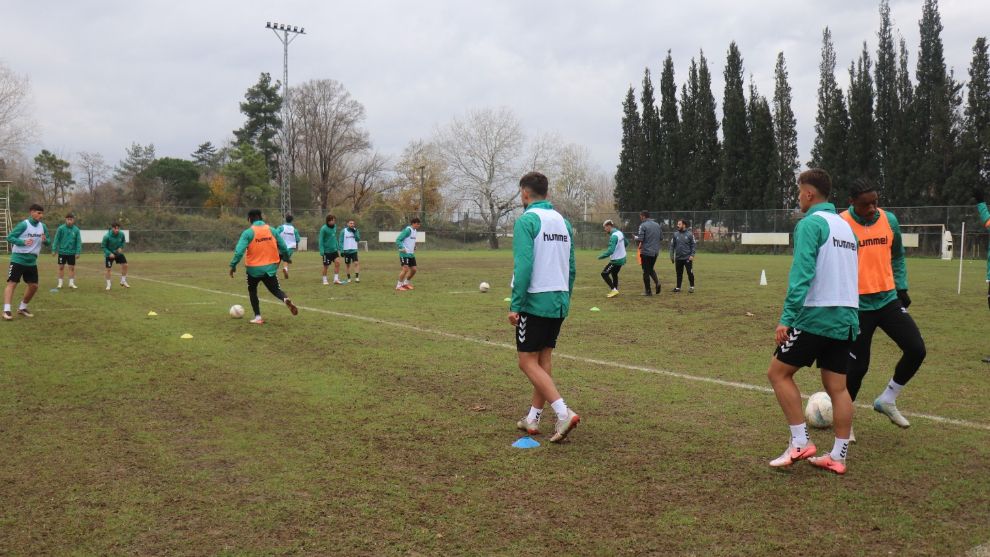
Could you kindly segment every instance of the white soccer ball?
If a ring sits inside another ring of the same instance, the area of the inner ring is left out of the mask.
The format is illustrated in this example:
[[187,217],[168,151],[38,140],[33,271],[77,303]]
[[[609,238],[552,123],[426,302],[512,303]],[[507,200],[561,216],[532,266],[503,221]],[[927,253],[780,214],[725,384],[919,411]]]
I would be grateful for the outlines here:
[[232,318],[238,319],[243,317],[245,313],[243,306],[236,304],[230,307],[229,313]]
[[485,282],[481,282],[479,286],[479,291],[483,293],[488,292],[490,288],[490,287],[489,283]]
[[830,427],[833,422],[833,409],[830,397],[826,392],[817,392],[810,396],[805,409],[805,417],[809,425],[813,427],[822,429]]

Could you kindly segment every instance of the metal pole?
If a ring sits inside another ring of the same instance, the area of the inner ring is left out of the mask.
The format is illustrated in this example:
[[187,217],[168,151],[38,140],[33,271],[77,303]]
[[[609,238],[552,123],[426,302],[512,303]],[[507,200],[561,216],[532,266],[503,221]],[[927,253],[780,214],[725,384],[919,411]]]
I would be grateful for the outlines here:
[[420,177],[420,181],[421,189],[419,215],[421,219],[425,219],[425,176],[424,178],[425,165],[419,165]]
[[965,231],[965,220],[962,224],[961,228],[959,252],[960,253],[959,260],[959,268],[957,288],[957,295],[961,294],[961,287],[962,277],[963,263]]
[[[290,126],[289,117],[289,104],[290,106],[288,79],[288,46],[299,34],[305,34],[305,29],[290,25],[268,22],[265,27],[271,29],[283,45],[283,99],[281,112],[283,137],[287,137],[288,133],[286,128]],[[280,170],[281,175],[280,194],[280,209],[283,215],[291,213],[291,192],[290,173],[291,165],[289,161],[292,153],[284,152],[281,159]],[[288,141],[283,141],[283,147],[287,147]]]

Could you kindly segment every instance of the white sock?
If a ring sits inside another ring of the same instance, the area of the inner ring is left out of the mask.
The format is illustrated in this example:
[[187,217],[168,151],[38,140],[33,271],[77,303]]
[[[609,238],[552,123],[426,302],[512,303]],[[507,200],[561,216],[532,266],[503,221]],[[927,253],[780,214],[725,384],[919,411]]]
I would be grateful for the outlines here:
[[895,403],[897,397],[899,393],[904,386],[898,384],[891,378],[886,388],[878,398],[883,403]]
[[408,285],[410,283],[409,279],[405,279],[403,282],[403,284]]
[[127,278],[126,275],[122,275],[124,276],[121,276],[121,283],[125,283],[127,282]]
[[58,283],[57,287],[60,288],[63,286],[63,279],[58,279]]
[[339,275],[340,274],[336,273],[334,275],[334,281],[339,281]]
[[833,448],[830,455],[833,460],[845,461],[847,454],[849,442],[849,439],[843,439],[835,438]]
[[403,286],[403,282],[402,281],[398,281],[396,286],[397,288]]
[[8,312],[8,314],[11,310],[11,305],[9,304],[4,304],[3,309],[4,312]]
[[69,279],[69,284],[72,285],[76,284],[74,283],[74,279],[72,278]]
[[25,310],[28,308],[28,304],[26,303],[22,300],[19,305],[19,310]]
[[807,445],[809,441],[807,434],[807,427],[805,423],[789,426],[791,433],[791,443],[793,446],[801,448]]
[[112,283],[112,280],[107,278],[106,283],[107,288],[110,288]]
[[531,406],[527,417],[527,421],[534,423],[539,422],[543,412],[542,408],[538,408]]
[[568,416],[568,408],[562,397],[561,398],[551,403],[551,407],[555,412],[557,414],[558,420],[565,420]]

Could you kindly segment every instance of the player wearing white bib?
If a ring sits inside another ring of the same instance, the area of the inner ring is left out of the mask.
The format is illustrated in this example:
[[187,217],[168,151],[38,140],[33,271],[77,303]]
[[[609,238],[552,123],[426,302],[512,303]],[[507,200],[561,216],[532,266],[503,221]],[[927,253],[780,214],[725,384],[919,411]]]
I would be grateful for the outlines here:
[[401,268],[396,287],[396,291],[405,291],[414,289],[410,281],[417,272],[417,262],[415,256],[415,249],[417,232],[421,225],[421,220],[417,217],[410,219],[410,224],[399,234],[396,240],[396,245],[399,251],[400,265]]
[[509,323],[515,327],[518,364],[534,387],[530,412],[517,423],[517,428],[532,434],[539,434],[539,423],[545,403],[549,402],[558,419],[549,442],[561,442],[578,424],[581,418],[567,407],[552,378],[552,355],[562,323],[567,316],[576,273],[572,227],[545,199],[548,189],[548,180],[542,173],[532,172],[523,176],[520,181],[521,199],[526,210],[514,223],[513,256],[514,261]]
[[[836,214],[835,206],[827,201],[831,191],[831,179],[825,170],[811,169],[799,174],[799,205],[806,215],[796,226],[794,232],[794,254],[782,316],[775,332],[777,347],[768,370],[768,377],[790,427],[791,440],[784,454],[770,462],[770,466],[783,467],[808,458],[813,465],[844,475],[854,408],[845,382],[852,344],[859,332],[859,315],[858,241],[849,224]],[[814,458],[817,448],[808,439],[800,392],[793,378],[799,368],[812,365],[816,360],[824,387],[832,401],[835,441],[831,453]]]
[[346,226],[341,233],[340,240],[340,252],[343,257],[345,265],[345,270],[347,277],[342,283],[347,285],[350,281],[350,271],[352,262],[355,267],[355,282],[360,283],[360,266],[358,252],[359,243],[361,240],[360,233],[356,227],[355,221],[352,219],[347,221]]
[[287,248],[289,259],[282,261],[284,278],[289,279],[289,266],[292,256],[300,241],[300,237],[297,230],[293,224],[294,217],[290,214],[286,214],[284,218],[286,222],[275,230],[276,234],[282,238]]
[[4,297],[2,316],[4,320],[13,320],[11,305],[14,292],[18,283],[23,279],[27,286],[17,313],[25,317],[34,317],[27,307],[38,288],[38,279],[37,258],[43,245],[50,245],[48,229],[42,221],[44,214],[43,206],[32,204],[29,209],[29,218],[17,224],[6,238],[11,247],[10,263]]
[[628,241],[624,236],[622,232],[614,227],[614,223],[610,220],[606,220],[603,224],[604,231],[609,235],[609,245],[597,258],[602,259],[609,258],[609,262],[602,271],[601,275],[603,279],[609,287],[610,291],[607,295],[608,299],[619,295],[618,287],[619,283],[618,277],[619,273],[626,262],[626,248]]

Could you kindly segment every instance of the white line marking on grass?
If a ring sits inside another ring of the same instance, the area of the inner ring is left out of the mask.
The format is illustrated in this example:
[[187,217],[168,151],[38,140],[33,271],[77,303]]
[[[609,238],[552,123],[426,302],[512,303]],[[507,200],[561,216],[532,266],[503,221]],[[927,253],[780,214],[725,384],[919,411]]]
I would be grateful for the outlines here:
[[[691,381],[772,394],[772,388],[764,386],[694,375],[661,369],[627,364],[572,355],[555,351],[555,357],[588,364],[666,376]],[[343,317],[371,323],[436,335],[442,337],[494,347],[515,350],[515,345],[506,343],[491,341],[403,323],[388,321],[382,319],[343,312],[297,305],[298,309],[339,317]],[[902,411],[905,416],[925,419],[940,423],[981,430],[990,431],[990,424],[980,423],[928,414]],[[186,288],[210,293],[247,299],[247,295],[154,279],[130,274],[131,278],[182,288]],[[261,299],[261,303],[285,305],[273,300]],[[856,407],[863,409],[872,409],[872,405],[860,404]]]
[[[472,290],[470,291],[455,291],[447,292],[447,294],[475,294],[481,292],[478,290]],[[597,287],[581,286],[583,287],[575,287],[574,290],[592,289]],[[511,295],[511,290],[507,293]]]

